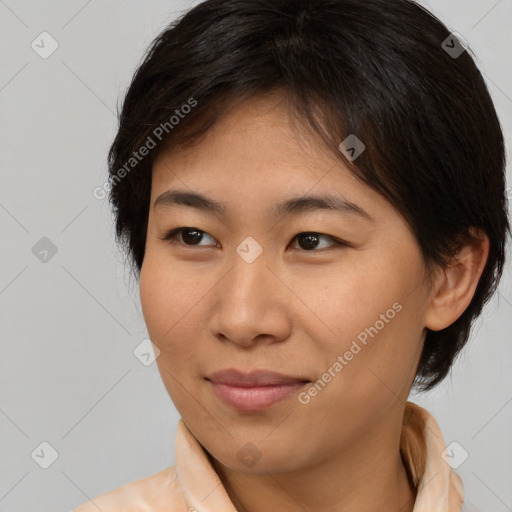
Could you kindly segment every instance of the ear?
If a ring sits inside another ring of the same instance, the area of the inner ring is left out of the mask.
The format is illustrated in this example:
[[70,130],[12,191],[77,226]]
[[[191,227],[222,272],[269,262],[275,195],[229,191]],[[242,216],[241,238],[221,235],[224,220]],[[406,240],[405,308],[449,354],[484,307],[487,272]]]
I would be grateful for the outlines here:
[[468,306],[471,301],[488,258],[489,250],[489,238],[480,230],[472,229],[472,235],[476,238],[467,242],[451,260],[448,267],[437,272],[425,315],[425,327],[436,332],[449,326],[459,318]]

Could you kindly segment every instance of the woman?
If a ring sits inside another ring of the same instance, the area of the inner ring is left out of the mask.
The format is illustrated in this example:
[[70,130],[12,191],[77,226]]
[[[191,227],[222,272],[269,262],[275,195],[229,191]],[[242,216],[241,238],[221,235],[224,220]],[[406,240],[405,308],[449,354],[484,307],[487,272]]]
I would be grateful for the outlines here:
[[428,11],[408,0],[207,0],[186,13],[156,39],[128,89],[121,114],[119,130],[110,152],[110,198],[115,214],[118,239],[125,247],[139,281],[142,308],[162,379],[181,417],[175,441],[175,465],[83,504],[75,511],[314,511],[449,512],[463,510],[464,490],[436,421],[426,410],[407,401],[411,388],[430,390],[444,379],[469,336],[471,324],[495,291],[503,269],[506,238],[511,231],[506,211],[503,134],[486,86],[465,45]]

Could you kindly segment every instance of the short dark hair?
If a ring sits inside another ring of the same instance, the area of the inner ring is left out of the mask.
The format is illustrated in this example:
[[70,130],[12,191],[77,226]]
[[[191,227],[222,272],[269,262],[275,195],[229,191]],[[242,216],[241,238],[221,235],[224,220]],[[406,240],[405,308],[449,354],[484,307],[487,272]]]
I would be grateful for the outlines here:
[[[116,239],[125,250],[137,279],[143,262],[147,228],[153,160],[163,147],[183,147],[195,144],[223,116],[240,101],[277,90],[284,92],[289,113],[329,148],[360,179],[382,195],[404,216],[420,247],[428,273],[438,265],[445,267],[451,258],[474,234],[472,228],[483,231],[490,240],[490,254],[470,305],[452,325],[440,331],[428,330],[414,383],[419,390],[430,390],[445,378],[456,357],[469,338],[471,324],[498,287],[504,265],[506,238],[510,233],[505,188],[505,150],[501,127],[486,85],[470,53],[471,49],[432,14],[412,0],[205,0],[175,20],[153,41],[131,81],[119,117],[119,129],[109,153],[109,198],[115,215]],[[338,147],[352,133],[366,145],[366,150],[353,162]]]

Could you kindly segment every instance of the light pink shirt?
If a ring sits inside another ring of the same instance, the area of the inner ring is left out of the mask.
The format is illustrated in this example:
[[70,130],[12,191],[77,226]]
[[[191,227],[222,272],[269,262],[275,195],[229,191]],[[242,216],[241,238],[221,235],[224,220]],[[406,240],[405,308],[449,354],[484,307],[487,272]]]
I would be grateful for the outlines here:
[[[74,512],[162,512],[237,512],[218,476],[202,447],[181,419],[178,424],[175,440],[175,465],[148,477],[127,484],[115,490],[106,493],[78,507]],[[464,495],[463,484],[458,474],[454,472],[442,456],[446,446],[438,425],[433,416],[424,409],[413,403],[407,402],[404,415],[400,445],[400,449],[403,459],[417,489],[414,512],[461,512]]]

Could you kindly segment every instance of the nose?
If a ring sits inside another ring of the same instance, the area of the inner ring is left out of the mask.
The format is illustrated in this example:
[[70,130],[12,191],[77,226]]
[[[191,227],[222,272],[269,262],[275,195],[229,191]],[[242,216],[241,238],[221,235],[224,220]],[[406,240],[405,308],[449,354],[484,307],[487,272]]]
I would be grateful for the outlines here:
[[210,332],[221,341],[228,341],[248,348],[255,344],[268,343],[275,343],[287,339],[290,335],[292,324],[290,310],[292,303],[293,295],[274,270],[272,263],[265,258],[264,253],[250,264],[237,255],[233,258],[233,265],[231,269],[214,289],[213,313],[210,319]]

